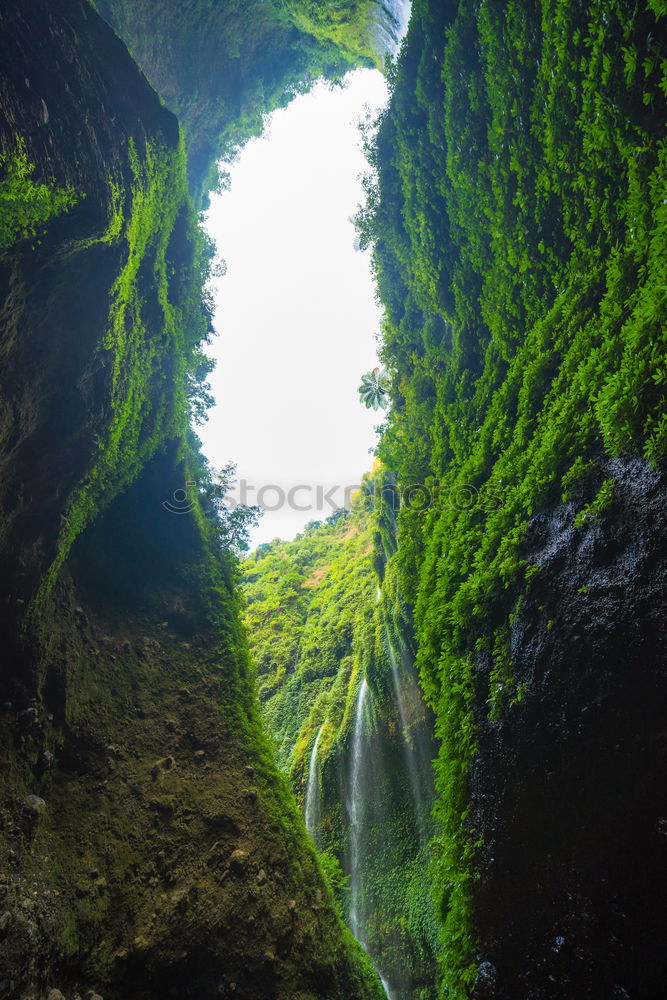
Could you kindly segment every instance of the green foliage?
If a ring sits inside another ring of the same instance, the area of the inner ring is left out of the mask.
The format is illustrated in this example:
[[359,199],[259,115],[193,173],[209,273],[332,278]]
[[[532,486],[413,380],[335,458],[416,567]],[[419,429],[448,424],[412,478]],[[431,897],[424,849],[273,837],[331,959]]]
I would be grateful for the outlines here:
[[204,509],[213,520],[216,538],[216,548],[220,547],[223,551],[239,556],[248,550],[250,543],[250,529],[257,524],[261,515],[261,507],[238,504],[229,504],[225,501],[235,482],[236,467],[232,462],[215,472],[200,451],[200,443],[197,439],[192,475],[198,477],[189,481],[197,487],[197,510]]
[[284,6],[291,18],[297,26],[322,43],[333,43],[337,50],[351,59],[361,59],[367,62],[372,58],[379,63],[375,42],[375,34],[377,30],[378,12],[374,3],[367,0],[328,0],[324,3],[319,0],[284,0]]
[[16,141],[15,151],[11,154],[0,153],[0,252],[6,251],[18,240],[33,238],[42,232],[48,221],[70,209],[77,202],[77,195],[71,187],[60,188],[50,181],[36,181],[33,177],[35,166],[29,162],[24,140],[19,136]]
[[374,776],[374,791],[365,818],[359,870],[363,872],[364,940],[383,972],[412,983],[433,983],[437,927],[426,879],[429,861],[426,832],[422,843],[412,795],[405,773],[405,742],[429,727],[416,683],[406,700],[406,732],[398,723],[388,656],[389,645],[398,650],[410,628],[409,615],[398,595],[396,577],[389,568],[380,591],[377,571],[394,550],[393,490],[382,468],[366,478],[349,514],[311,525],[292,542],[275,541],[261,547],[243,562],[247,630],[251,652],[256,665],[259,695],[268,728],[276,740],[278,757],[299,797],[305,796],[310,754],[319,731],[318,762],[322,806],[318,842],[327,845],[319,858],[340,906],[347,910],[346,879],[341,880],[341,860],[348,862],[349,820],[340,786],[349,772],[350,751],[360,681],[365,676],[373,693],[369,701],[369,724],[374,738],[363,751]]
[[602,513],[612,505],[617,487],[616,479],[608,479],[603,482],[594,500],[578,513],[574,521],[575,527],[581,528],[591,521],[597,521]]
[[[437,769],[438,809],[442,827],[434,878],[443,926],[443,996],[465,997],[474,977],[473,897],[476,832],[471,826],[467,789],[479,718],[498,719],[528,693],[513,677],[507,632],[513,607],[537,570],[523,558],[522,545],[533,516],[562,499],[583,502],[577,526],[597,517],[614,499],[612,481],[601,483],[598,460],[602,453],[641,452],[653,463],[663,460],[667,444],[667,376],[664,369],[667,330],[666,59],[661,3],[590,2],[462,1],[455,5],[416,0],[408,40],[397,64],[390,107],[365,129],[371,162],[366,204],[357,215],[360,243],[373,245],[375,271],[384,311],[382,360],[391,377],[392,405],[378,452],[403,493],[417,483],[428,489],[433,501],[417,510],[404,503],[398,515],[398,552],[394,559],[402,593],[414,601],[422,684],[436,715],[441,748]],[[491,658],[490,673],[478,665]]]
[[[189,420],[203,418],[209,399],[206,379],[211,366],[201,347],[210,330],[210,304],[204,290],[211,254],[188,196],[184,143],[176,150],[149,143],[129,144],[127,169],[108,178],[108,224],[100,236],[72,247],[73,253],[103,242],[105,259],[120,265],[110,290],[109,323],[99,342],[100,367],[107,370],[105,409],[96,417],[95,455],[67,502],[57,553],[32,610],[31,624],[51,655],[58,642],[58,661],[73,662],[63,655],[62,634],[67,634],[67,617],[58,603],[68,576],[61,572],[73,545],[100,515],[141,473],[170,440],[181,443],[177,461],[188,485],[194,484],[191,508],[202,544],[177,568],[205,604],[204,628],[217,638],[211,709],[229,734],[229,745],[253,763],[263,836],[275,835],[280,851],[286,851],[287,882],[306,887],[308,899],[298,899],[305,914],[315,892],[335,933],[313,943],[314,968],[350,964],[351,992],[364,998],[383,995],[369,960],[334,914],[332,890],[342,892],[344,880],[334,855],[324,855],[330,886],[321,879],[320,864],[306,835],[289,782],[279,773],[260,717],[248,664],[246,640],[240,623],[237,550],[242,549],[250,511],[225,510],[217,483],[203,463]],[[183,44],[181,68],[192,69],[192,50],[205,65],[207,54],[174,29],[174,22],[193,14],[201,38],[202,16],[235,13],[252,44],[245,46],[238,32],[222,32],[227,49],[219,73],[211,74],[231,98],[226,102],[181,92],[186,126],[193,138],[198,124],[210,117],[193,171],[198,177],[221,148],[230,154],[248,135],[262,128],[264,112],[287,101],[297,89],[307,89],[317,72],[337,76],[358,57],[305,37],[283,16],[261,18],[274,4],[210,3],[168,5],[175,17],[144,35],[158,51]],[[331,572],[320,588],[317,559],[300,588],[308,592],[307,627],[304,629],[304,667],[343,718],[349,718],[349,697],[362,665],[355,643],[370,618],[371,536],[365,525],[349,533],[349,548],[328,551]],[[30,165],[18,158],[8,169],[10,196],[33,205],[9,218],[21,236],[68,206],[69,193],[32,185]],[[111,945],[99,935],[106,916],[101,904],[76,903],[76,920],[63,922],[56,946],[66,948],[66,959],[83,951],[92,964],[111,962]],[[136,689],[146,695],[148,679],[158,685],[150,691],[153,711],[190,668],[198,685],[206,671],[179,648],[161,678],[157,663],[140,663]],[[109,665],[112,682],[73,683],[66,710],[75,718],[75,700],[100,691],[93,711],[98,726],[115,699],[133,708],[132,698],[117,687],[129,683],[130,670]],[[159,839],[179,811],[179,794],[152,794],[149,801],[162,820]],[[344,517],[322,527],[348,544]],[[239,60],[242,80],[228,87],[233,62]],[[147,5],[118,2],[125,15]],[[351,644],[339,672],[339,650]],[[215,59],[221,33],[212,33]],[[196,887],[205,900],[205,878]],[[90,657],[80,657],[82,670],[89,666]]]
[[342,916],[345,906],[345,898],[349,888],[350,877],[344,875],[340,862],[336,855],[330,849],[326,849],[318,854],[319,863],[323,874],[334,896],[339,914]]
[[[190,189],[196,205],[203,207],[211,190],[224,183],[224,163],[230,163],[247,140],[262,133],[267,113],[288,104],[295,94],[307,92],[319,77],[338,82],[349,68],[376,63],[369,22],[379,14],[373,0],[327,0],[318,4],[305,0],[187,0],[174,3],[170,0],[98,0],[98,9],[127,44],[156,90],[178,117],[186,137]],[[224,161],[220,176],[217,163]]]
[[577,489],[583,484],[589,481],[594,474],[596,466],[595,461],[585,461],[583,457],[579,455],[568,470],[562,476],[561,483],[563,490],[561,498],[564,503],[571,499]]
[[[521,702],[526,691],[525,684],[517,684],[512,667],[512,661],[510,649],[510,631],[515,622],[523,601],[520,596],[513,611],[508,617],[508,621],[494,631],[491,652],[492,665],[489,674],[488,718],[494,721],[500,719],[510,707]],[[480,638],[476,645],[477,651],[481,653],[487,644],[485,638]]]
[[[398,505],[381,490],[374,517],[361,508],[351,518],[309,527],[295,542],[264,545],[243,564],[247,623],[265,720],[278,740],[280,762],[302,791],[307,752],[322,725],[321,760],[330,782],[349,740],[359,679],[368,677],[379,731],[387,703],[388,650],[398,648],[411,618],[404,599],[414,604],[422,686],[438,722],[437,832],[432,877],[442,932],[442,996],[467,997],[475,976],[474,892],[477,840],[470,810],[469,782],[480,720],[493,725],[530,693],[514,677],[508,639],[518,595],[528,593],[536,567],[528,565],[522,545],[536,513],[571,500],[573,524],[582,529],[614,502],[614,480],[599,481],[603,453],[642,452],[653,464],[663,460],[667,444],[665,341],[667,326],[666,67],[663,0],[628,5],[624,0],[461,1],[414,0],[412,29],[392,76],[391,105],[366,132],[371,168],[358,221],[361,245],[372,245],[379,293],[385,307],[383,361],[389,374],[392,405],[379,449],[395,496],[423,486],[430,502]],[[208,363],[199,346],[210,321],[201,295],[209,257],[187,197],[184,151],[131,150],[132,188],[128,195],[111,179],[106,243],[126,248],[101,349],[109,354],[112,416],[100,426],[99,453],[70,501],[49,589],[76,537],[170,436],[185,438],[189,412],[200,420],[206,407]],[[188,140],[190,182],[199,200],[211,183],[210,164],[262,130],[264,115],[325,74],[333,80],[366,58],[358,43],[363,4],[193,1],[173,4],[103,0],[99,4],[183,121]],[[184,445],[184,462],[200,486],[194,513],[210,548],[207,572],[211,614],[219,618],[222,649],[231,666],[221,685],[225,722],[260,746],[259,779],[276,784],[274,822],[285,825],[300,858],[306,843],[285,776],[277,776],[245,672],[247,651],[238,620],[236,564],[219,553],[221,541],[240,549],[244,524],[205,515],[211,487],[193,448]],[[373,940],[415,942],[415,965],[432,932],[410,834],[394,810],[390,854],[378,849],[364,859],[376,886]],[[20,151],[4,162],[1,244],[29,234],[71,203],[72,193],[33,183],[32,169]],[[340,857],[342,816],[329,810],[326,839]],[[188,247],[185,267],[171,255],[175,236]],[[368,842],[379,846],[387,832],[377,823]],[[378,496],[377,482],[365,484],[363,496]],[[384,581],[378,604],[375,571]],[[389,783],[382,794],[405,794]]]
[[314,728],[329,718],[332,729],[324,733],[319,751],[325,755],[335,732],[348,720],[349,684],[356,675],[366,647],[377,587],[372,558],[372,525],[369,515],[361,508],[355,513],[307,528],[291,542],[276,541],[259,547],[243,564],[244,588],[247,604],[245,620],[257,675],[258,693],[269,728],[278,742],[278,761],[302,771]]
[[176,150],[148,146],[140,153],[131,141],[128,156],[133,177],[129,198],[122,197],[117,181],[111,180],[109,192],[109,223],[102,240],[111,243],[122,241],[125,260],[112,288],[109,323],[98,348],[110,372],[110,417],[105,419],[97,437],[97,452],[87,472],[68,501],[57,554],[42,587],[40,599],[51,588],[76,538],[101,510],[136,478],[137,474],[169,438],[186,437],[191,416],[199,419],[209,398],[204,380],[211,366],[199,347],[210,331],[210,309],[204,294],[213,249],[201,230],[188,197],[183,141]]

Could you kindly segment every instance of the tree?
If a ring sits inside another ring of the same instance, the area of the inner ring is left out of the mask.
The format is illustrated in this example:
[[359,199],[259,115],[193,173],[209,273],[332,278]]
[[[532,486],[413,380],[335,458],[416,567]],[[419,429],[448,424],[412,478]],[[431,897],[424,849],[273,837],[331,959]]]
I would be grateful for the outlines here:
[[371,408],[377,411],[381,408],[386,409],[389,404],[389,378],[385,372],[376,367],[372,372],[364,374],[358,391],[360,396],[361,400],[367,408]]

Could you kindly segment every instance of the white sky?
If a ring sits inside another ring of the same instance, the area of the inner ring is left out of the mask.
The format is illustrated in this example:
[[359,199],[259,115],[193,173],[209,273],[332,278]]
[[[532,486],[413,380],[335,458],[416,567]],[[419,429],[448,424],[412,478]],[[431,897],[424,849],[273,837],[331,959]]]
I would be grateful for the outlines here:
[[[340,487],[334,497],[334,507],[343,504],[343,488],[360,482],[361,475],[371,467],[376,435],[373,429],[383,416],[362,406],[357,391],[361,375],[375,366],[380,313],[374,297],[368,253],[354,251],[355,231],[349,219],[362,199],[359,175],[367,169],[356,124],[366,104],[375,109],[387,101],[385,80],[378,71],[362,70],[349,75],[347,88],[330,91],[322,83],[271,116],[265,138],[250,141],[231,170],[231,190],[213,197],[207,226],[227,264],[227,275],[217,283],[215,325],[218,335],[210,350],[219,363],[210,380],[217,404],[210,412],[208,424],[198,429],[207,457],[216,469],[233,460],[239,478],[249,484],[246,503],[257,503],[257,490],[274,485],[285,491],[305,485],[293,498],[298,505],[317,508],[317,487]],[[295,510],[286,502],[278,510],[266,513],[252,535],[253,545],[276,537],[291,538],[310,520],[324,518],[333,511],[325,499],[319,509]],[[275,507],[281,495],[266,488],[263,500]]]

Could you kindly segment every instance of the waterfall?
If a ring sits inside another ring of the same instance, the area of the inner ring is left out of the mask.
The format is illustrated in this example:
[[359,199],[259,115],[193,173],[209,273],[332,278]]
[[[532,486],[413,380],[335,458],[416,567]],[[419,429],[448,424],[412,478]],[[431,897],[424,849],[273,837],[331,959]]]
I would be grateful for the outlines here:
[[304,814],[306,827],[317,847],[321,814],[321,803],[318,758],[318,747],[324,724],[319,729],[313,745],[310,758]]
[[375,0],[375,15],[372,19],[372,35],[378,54],[383,58],[387,55],[395,56],[407,31],[411,10],[411,0]]
[[[349,924],[354,935],[366,950],[377,970],[377,963],[366,941],[366,925],[368,918],[368,902],[363,895],[368,887],[364,884],[363,843],[368,848],[366,826],[373,815],[382,810],[383,804],[376,801],[373,755],[370,738],[371,734],[367,723],[373,709],[367,681],[363,678],[358,692],[353,733],[349,805],[350,827],[350,901]],[[394,994],[387,980],[378,970],[388,1000],[394,1000]]]
[[363,778],[363,743],[364,713],[368,691],[368,685],[365,677],[360,685],[357,701],[352,748],[351,790],[350,801],[350,924],[353,934],[363,944],[360,914],[361,874],[360,865],[360,853],[362,829],[362,817],[364,805]]
[[[348,848],[344,866],[349,879],[349,926],[380,975],[388,1000],[407,1000],[434,978],[437,931],[435,912],[431,913],[431,959],[421,959],[421,979],[415,979],[417,965],[407,968],[401,956],[413,962],[410,940],[404,924],[405,904],[401,902],[399,886],[409,890],[404,871],[411,870],[411,879],[420,878],[426,900],[430,899],[426,873],[432,832],[431,815],[434,793],[431,761],[435,751],[432,734],[432,721],[422,698],[411,655],[400,638],[393,648],[385,627],[385,646],[388,657],[387,689],[379,688],[380,701],[364,677],[357,688],[343,789],[348,815]],[[418,930],[415,940],[423,947],[427,940]],[[399,897],[391,898],[397,888]]]
[[380,978],[388,1000],[393,1000],[393,994],[391,989],[386,979],[380,974]]

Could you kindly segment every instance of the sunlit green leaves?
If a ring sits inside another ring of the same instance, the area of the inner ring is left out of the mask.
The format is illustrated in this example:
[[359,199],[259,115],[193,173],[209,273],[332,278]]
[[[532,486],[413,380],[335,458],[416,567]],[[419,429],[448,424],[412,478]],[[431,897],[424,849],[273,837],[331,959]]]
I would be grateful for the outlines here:
[[71,187],[60,187],[48,181],[38,181],[34,180],[35,166],[29,162],[24,140],[18,136],[13,154],[0,154],[0,252],[7,250],[18,240],[34,237],[43,230],[49,220],[69,210],[77,202],[77,195]]

